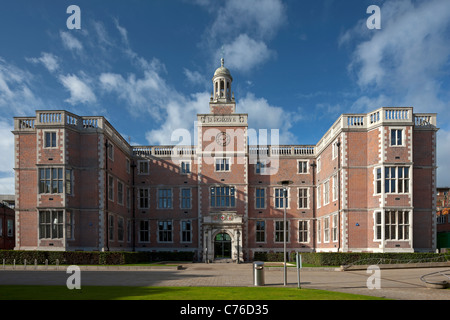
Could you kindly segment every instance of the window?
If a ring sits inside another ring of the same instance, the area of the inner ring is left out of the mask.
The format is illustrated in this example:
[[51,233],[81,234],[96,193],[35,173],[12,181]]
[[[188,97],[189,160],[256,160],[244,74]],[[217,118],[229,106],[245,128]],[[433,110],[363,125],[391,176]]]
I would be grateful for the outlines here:
[[158,189],[158,208],[161,209],[165,209],[172,208],[172,189]]
[[222,186],[224,187],[211,187],[210,190],[211,207],[218,208],[236,207],[235,206],[235,187],[226,187]]
[[409,193],[409,167],[398,167],[398,176],[397,193]]
[[391,146],[402,146],[403,144],[403,140],[402,136],[403,134],[403,130],[401,129],[391,129]]
[[181,222],[182,236],[182,242],[191,242],[192,229],[192,225],[190,220],[186,220]]
[[190,174],[191,172],[191,162],[189,161],[182,161],[181,164],[180,169],[180,173],[183,174]]
[[130,187],[127,186],[126,191],[126,207],[129,208],[130,208],[131,196]]
[[151,241],[149,239],[150,234],[149,221],[147,220],[142,220],[140,221],[139,238],[139,242],[147,242]]
[[334,143],[332,143],[332,159],[335,159],[337,157],[338,153],[338,147],[336,142]]
[[266,171],[267,165],[268,164],[264,161],[258,161],[256,164],[255,169],[255,173],[258,174],[266,174],[267,170]]
[[256,188],[255,193],[255,200],[256,200],[255,204],[255,208],[260,209],[266,208],[265,207],[265,188]]
[[375,230],[375,240],[382,240],[382,212],[376,212],[375,215],[375,224],[374,222]]
[[63,220],[63,211],[39,211],[39,239],[63,239],[63,229],[64,225]]
[[149,173],[149,161],[147,160],[140,160],[142,161],[138,161],[138,174],[141,175],[148,175]]
[[323,192],[324,194],[324,205],[328,204],[329,202],[329,180],[327,180],[324,184]]
[[189,188],[182,188],[181,191],[181,208],[184,209],[190,209],[191,207],[191,189]]
[[138,193],[139,209],[149,209],[149,189],[147,188],[140,188]]
[[308,208],[308,189],[306,188],[299,188],[298,191],[298,208]]
[[57,140],[56,142],[57,137],[56,132],[45,132],[44,135],[44,148],[55,148],[57,145]]
[[409,167],[385,167],[385,193],[409,193]]
[[129,173],[130,173],[130,167],[131,167],[130,163],[130,159],[126,158],[126,172]]
[[308,173],[308,161],[298,161],[298,173],[300,174],[304,174]]
[[302,243],[308,242],[308,221],[299,221],[299,242]]
[[338,240],[338,215],[336,214],[332,216],[333,221],[332,230],[332,240],[335,242],[339,241]]
[[55,194],[64,192],[63,187],[64,176],[63,175],[63,168],[40,168],[39,171],[39,194]]
[[382,168],[376,168],[375,173],[376,174],[375,181],[376,184],[375,187],[376,194],[380,194],[382,191]]
[[332,199],[334,201],[336,201],[338,197],[338,176],[336,175],[334,175],[332,179],[333,183],[333,187],[332,192],[333,190]]
[[7,219],[7,237],[13,237],[14,233],[14,223],[12,219]]
[[158,226],[158,236],[159,242],[172,242],[172,221],[159,221]]
[[114,145],[110,142],[108,142],[107,147],[107,151],[108,157],[110,160],[114,160]]
[[65,172],[65,180],[66,194],[71,195],[72,195],[72,170],[66,169]]
[[319,156],[317,159],[317,164],[316,162],[317,166],[317,173],[321,171],[321,159]]
[[330,232],[329,226],[330,228],[329,223],[329,217],[325,217],[327,218],[324,218],[324,242],[329,242],[330,238],[329,240],[329,230]]
[[265,221],[256,221],[256,242],[265,242]]
[[110,241],[113,241],[114,239],[114,216],[110,215],[108,217],[108,237]]
[[124,187],[124,186],[122,182],[118,181],[118,204],[123,205],[123,199],[124,193],[123,195],[124,189],[123,191]]
[[286,190],[283,188],[275,188],[275,208],[288,208],[289,206],[289,193],[287,189]]
[[112,176],[108,176],[108,198],[110,201],[114,201],[114,178]]
[[73,230],[73,215],[71,211],[67,210],[66,213],[66,239],[73,240],[73,235],[74,237]]
[[64,193],[63,183],[64,179],[63,172],[63,168],[45,168],[43,169],[39,169],[39,193]]
[[317,220],[317,242],[320,243],[321,243],[321,220]]
[[118,218],[117,227],[118,237],[118,241],[123,241],[124,239],[124,219],[121,217]]
[[230,171],[230,159],[228,158],[218,158],[216,159],[215,160],[215,171],[218,172]]
[[321,206],[321,185],[318,185],[317,188],[317,208],[320,208]]
[[[284,242],[284,221],[275,221],[275,242]],[[288,242],[289,238],[289,221],[286,221],[286,242]]]
[[385,240],[409,240],[409,211],[385,211]]

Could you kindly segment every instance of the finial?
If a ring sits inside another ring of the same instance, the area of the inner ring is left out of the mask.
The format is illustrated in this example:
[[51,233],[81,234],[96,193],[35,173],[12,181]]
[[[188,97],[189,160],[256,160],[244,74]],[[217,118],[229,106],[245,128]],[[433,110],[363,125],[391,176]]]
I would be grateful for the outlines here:
[[224,58],[221,58],[221,66],[224,67]]

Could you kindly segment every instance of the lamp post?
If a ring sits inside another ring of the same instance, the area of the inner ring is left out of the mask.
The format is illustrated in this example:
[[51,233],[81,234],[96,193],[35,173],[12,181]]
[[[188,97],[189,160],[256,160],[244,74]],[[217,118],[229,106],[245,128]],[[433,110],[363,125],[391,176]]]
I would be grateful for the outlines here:
[[284,203],[284,207],[283,228],[283,247],[284,265],[283,269],[284,285],[285,287],[287,284],[287,272],[286,267],[287,269],[286,262],[286,214],[287,200],[288,202],[287,189],[288,185],[292,184],[293,182],[294,181],[286,180],[282,180],[284,181],[279,181],[278,184],[283,186],[283,195],[285,200]]
[[239,245],[240,236],[240,232],[241,231],[237,230],[237,264],[241,263],[240,262],[240,258]]

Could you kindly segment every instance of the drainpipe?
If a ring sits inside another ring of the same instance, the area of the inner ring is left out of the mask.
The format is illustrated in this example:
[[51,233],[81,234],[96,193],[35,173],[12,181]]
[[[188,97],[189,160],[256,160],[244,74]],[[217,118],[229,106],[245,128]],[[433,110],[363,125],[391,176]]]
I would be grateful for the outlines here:
[[341,148],[340,150],[341,143],[339,139],[336,144],[338,151],[338,176],[337,180],[338,188],[338,252],[340,252],[341,248],[341,235],[342,237],[341,230],[341,186],[340,181],[341,181],[340,177],[341,173],[341,163],[340,165],[341,159],[340,161],[341,155]]
[[132,184],[132,199],[130,199],[131,203],[132,217],[132,251],[134,252],[136,248],[135,247],[135,223],[136,225],[135,218],[135,171],[136,165],[133,159],[131,164]]
[[105,147],[105,177],[106,181],[105,186],[106,186],[105,191],[105,223],[106,247],[106,251],[109,251],[109,210],[108,206],[109,198],[109,189],[108,168],[108,141],[106,138]]
[[313,227],[312,225],[313,233],[313,252],[316,252],[317,243],[316,242],[316,192],[315,185],[316,185],[315,181],[315,177],[316,163],[311,163],[310,168],[311,166],[312,174],[312,198],[313,222]]

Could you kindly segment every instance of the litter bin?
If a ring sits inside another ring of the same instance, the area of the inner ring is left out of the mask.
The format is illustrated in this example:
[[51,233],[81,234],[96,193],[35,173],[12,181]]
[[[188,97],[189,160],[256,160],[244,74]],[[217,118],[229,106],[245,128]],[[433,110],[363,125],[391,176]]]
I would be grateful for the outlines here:
[[264,276],[264,262],[254,262],[253,265],[253,272],[254,286],[263,286],[265,285]]

